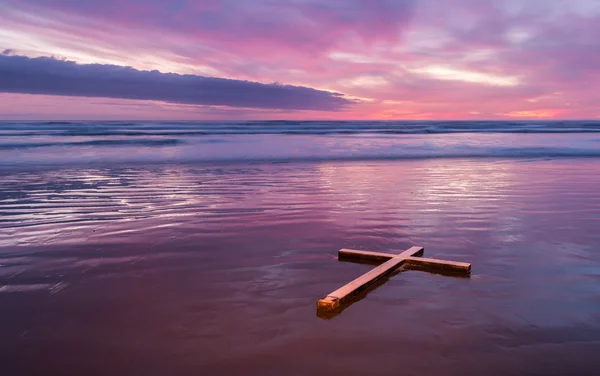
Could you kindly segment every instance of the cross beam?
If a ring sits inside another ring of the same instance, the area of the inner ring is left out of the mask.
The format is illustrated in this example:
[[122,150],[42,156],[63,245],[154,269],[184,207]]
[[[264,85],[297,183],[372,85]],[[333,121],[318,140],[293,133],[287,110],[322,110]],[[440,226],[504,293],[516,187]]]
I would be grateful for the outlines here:
[[317,309],[327,311],[335,310],[341,304],[346,302],[359,293],[383,278],[390,274],[399,267],[404,264],[416,266],[433,267],[448,271],[463,273],[470,273],[471,267],[470,263],[447,261],[420,257],[425,252],[423,247],[414,246],[409,249],[399,254],[394,254],[346,249],[342,249],[338,251],[338,257],[347,259],[352,258],[360,260],[377,261],[385,261],[380,265],[364,274],[346,285],[336,290],[317,302]]

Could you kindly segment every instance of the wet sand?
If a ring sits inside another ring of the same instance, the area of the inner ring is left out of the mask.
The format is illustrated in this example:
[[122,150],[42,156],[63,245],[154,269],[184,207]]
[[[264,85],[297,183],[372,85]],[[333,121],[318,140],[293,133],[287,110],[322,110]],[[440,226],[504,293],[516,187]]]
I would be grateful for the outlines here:
[[[267,375],[345,374],[352,375],[594,375],[600,373],[600,166],[597,158],[557,159],[445,159],[368,162],[143,165],[115,167],[71,167],[36,170],[0,170],[0,362],[5,375]],[[425,246],[425,256],[473,263],[472,278],[456,278],[411,270],[398,273],[337,316],[327,319],[317,317],[316,301],[374,266],[337,261],[337,249],[348,248],[386,252],[405,249],[413,245]]]

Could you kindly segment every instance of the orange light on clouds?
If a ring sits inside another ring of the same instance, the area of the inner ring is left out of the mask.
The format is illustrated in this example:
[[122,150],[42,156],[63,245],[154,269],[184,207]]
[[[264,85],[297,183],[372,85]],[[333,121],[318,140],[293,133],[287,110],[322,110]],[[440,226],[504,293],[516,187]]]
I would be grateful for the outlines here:
[[565,112],[563,111],[565,110],[546,109],[542,110],[520,111],[514,111],[502,114],[503,116],[517,118],[553,118]]

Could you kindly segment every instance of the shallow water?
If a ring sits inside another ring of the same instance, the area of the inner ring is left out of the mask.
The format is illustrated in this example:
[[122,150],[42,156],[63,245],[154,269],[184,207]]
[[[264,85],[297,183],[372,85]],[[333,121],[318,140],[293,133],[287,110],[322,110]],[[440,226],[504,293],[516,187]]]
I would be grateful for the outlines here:
[[[0,360],[7,375],[97,375],[281,374],[532,375],[599,374],[600,366],[600,158],[473,159],[454,158],[387,161],[335,161],[299,163],[183,164],[96,166],[72,165],[57,167],[0,170]],[[401,272],[332,319],[317,318],[315,301],[373,267],[337,261],[335,252],[342,247],[378,251],[403,250],[412,245],[424,245],[426,256],[473,263],[472,278],[455,278],[416,271]]]

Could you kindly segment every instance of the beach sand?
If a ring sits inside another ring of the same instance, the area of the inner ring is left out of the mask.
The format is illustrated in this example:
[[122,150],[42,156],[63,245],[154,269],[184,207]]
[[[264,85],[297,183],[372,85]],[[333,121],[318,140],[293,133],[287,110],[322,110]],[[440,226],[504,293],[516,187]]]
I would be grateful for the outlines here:
[[[177,164],[89,167],[79,166],[0,171],[0,362],[3,375],[534,375],[600,375],[600,161],[595,158],[479,159],[220,164]],[[417,271],[402,271],[333,318],[317,317],[316,301],[374,266],[337,261],[338,248],[399,252],[413,245],[425,246],[425,256],[473,263],[471,278],[456,278]]]

